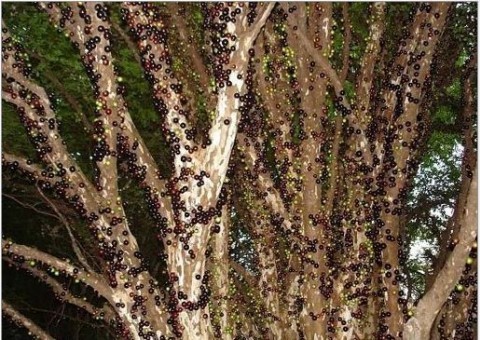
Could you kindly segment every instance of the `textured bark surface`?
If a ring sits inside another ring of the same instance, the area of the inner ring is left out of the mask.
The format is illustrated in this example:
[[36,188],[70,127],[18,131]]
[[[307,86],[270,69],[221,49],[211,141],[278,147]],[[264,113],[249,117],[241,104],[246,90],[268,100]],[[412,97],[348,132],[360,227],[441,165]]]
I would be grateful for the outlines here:
[[[368,28],[360,44],[353,24],[351,3],[201,3],[204,46],[198,47],[185,13],[188,7],[180,4],[121,3],[122,26],[109,20],[107,7],[100,3],[41,3],[37,5],[68,38],[78,51],[92,86],[96,118],[93,125],[83,118],[93,136],[94,179],[90,181],[67,149],[48,92],[31,79],[21,46],[3,25],[2,38],[2,99],[15,107],[39,156],[36,161],[6,152],[2,154],[3,169],[20,174],[37,186],[40,197],[69,232],[75,264],[35,248],[6,239],[1,242],[4,264],[23,270],[42,281],[64,301],[108,324],[118,338],[149,339],[418,339],[453,337],[458,330],[470,335],[477,274],[464,269],[472,251],[476,251],[477,199],[477,177],[474,134],[476,57],[471,57],[462,88],[465,104],[463,133],[465,146],[461,188],[453,216],[439,243],[455,245],[451,252],[440,252],[425,294],[410,308],[401,286],[406,201],[428,134],[432,84],[443,34],[449,22],[450,3],[417,4],[405,29],[387,52],[388,3],[372,3],[365,18]],[[171,157],[171,175],[163,174],[134,124],[112,49],[112,30],[124,40],[145,73]],[[162,284],[151,269],[124,208],[126,202],[119,187],[123,175],[134,181],[143,192],[156,232],[166,279]],[[209,109],[207,122],[202,122],[193,104],[196,84],[183,84],[175,74],[173,49],[179,41],[189,42],[184,48],[192,55],[191,65]],[[49,198],[53,191],[78,213],[94,241],[95,254],[89,254],[81,245],[56,201]],[[90,288],[102,299],[102,308],[75,296],[55,275]],[[40,338],[52,338],[5,301],[4,313]],[[451,299],[452,292],[465,289],[459,281],[475,281],[454,304]],[[77,110],[79,103],[67,94],[67,101]],[[61,82],[50,74],[53,85],[61,87]],[[341,45],[334,33],[341,26]],[[238,250],[244,242],[253,249]],[[197,132],[201,122],[208,127]]]

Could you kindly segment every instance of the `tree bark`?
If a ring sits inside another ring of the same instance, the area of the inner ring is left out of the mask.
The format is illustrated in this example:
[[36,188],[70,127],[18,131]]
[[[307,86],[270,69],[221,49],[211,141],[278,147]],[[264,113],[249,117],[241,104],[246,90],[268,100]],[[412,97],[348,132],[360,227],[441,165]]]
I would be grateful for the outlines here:
[[[186,46],[196,57],[192,62],[213,109],[205,130],[197,131],[198,118],[172,67],[175,57],[171,43],[190,38],[184,18],[177,24],[178,40],[169,36],[176,15],[183,15],[182,7],[148,3],[122,3],[120,13],[136,46],[118,26],[113,26],[137,53],[152,90],[151,94],[171,156],[171,175],[163,175],[134,124],[124,96],[124,82],[114,65],[107,6],[89,2],[72,4],[40,3],[39,7],[60,27],[78,50],[92,85],[96,119],[92,125],[94,177],[90,182],[71,155],[62,138],[48,92],[29,78],[23,50],[3,26],[2,99],[15,106],[39,155],[37,163],[8,153],[2,153],[2,168],[18,172],[35,185],[69,231],[74,252],[84,269],[32,247],[2,241],[3,261],[29,271],[62,296],[65,301],[97,316],[100,312],[115,323],[117,337],[134,338],[232,339],[241,338],[287,339],[359,339],[382,338],[427,339],[434,336],[433,325],[445,324],[449,336],[473,302],[466,299],[454,307],[447,298],[466,279],[465,264],[476,237],[477,171],[473,172],[473,145],[474,88],[470,77],[465,78],[467,158],[453,226],[445,232],[442,245],[457,237],[455,250],[440,257],[431,284],[407,322],[405,300],[401,296],[401,262],[406,200],[425,142],[433,73],[450,3],[419,4],[395,50],[386,51],[388,4],[380,2],[369,5],[368,30],[351,28],[355,6],[326,3],[217,3],[200,5],[206,46]],[[122,175],[130,176],[142,190],[163,251],[167,281],[161,288],[134,236],[135,228],[125,211],[119,181]],[[102,273],[93,272],[77,244],[69,224],[49,198],[51,190],[75,209],[94,238]],[[62,288],[60,281],[43,274],[47,267],[60,275],[77,279],[96,290],[109,303],[100,311]],[[249,256],[255,263],[235,262],[231,257],[230,238],[236,228],[239,219],[245,239],[235,241],[254,244]],[[46,334],[6,305],[12,315],[46,339]],[[343,27],[343,44],[338,44],[338,27]],[[391,63],[383,62],[386,52],[394,54]],[[75,110],[81,105],[70,99]],[[467,286],[469,297],[475,289]],[[367,40],[356,41],[362,34]],[[119,165],[128,171],[118,172]]]

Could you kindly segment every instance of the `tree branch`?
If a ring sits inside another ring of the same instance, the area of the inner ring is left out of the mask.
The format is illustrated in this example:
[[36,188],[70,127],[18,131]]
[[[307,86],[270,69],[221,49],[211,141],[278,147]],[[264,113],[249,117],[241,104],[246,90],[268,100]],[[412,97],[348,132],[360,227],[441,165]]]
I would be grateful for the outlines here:
[[[82,4],[73,4],[62,11],[59,6],[52,3],[40,3],[40,7],[46,11],[52,20],[67,30],[72,41],[79,49],[85,68],[90,71],[88,74],[94,87],[97,106],[97,119],[95,125],[95,135],[97,142],[93,156],[100,173],[98,177],[97,190],[103,198],[109,198],[116,197],[118,192],[117,159],[115,151],[117,142],[116,133],[120,119],[124,117],[125,105],[118,105],[117,100],[118,85],[114,82],[116,78],[112,63],[112,56],[109,51],[110,47],[110,28],[107,24],[106,29],[99,30],[100,26],[106,25],[98,16],[93,2],[87,2]],[[98,32],[104,32],[96,37],[100,39],[93,44],[90,39]],[[82,8],[87,14],[91,22],[86,22],[86,16],[82,17],[79,12]],[[90,30],[83,29],[86,25],[90,26]]]
[[326,199],[325,210],[327,214],[333,213],[334,200],[337,192],[337,182],[339,182],[338,174],[339,172],[338,166],[339,168],[338,160],[339,158],[340,144],[343,139],[343,133],[342,129],[343,125],[343,118],[339,113],[335,119],[334,133],[332,146],[331,153],[332,156],[330,170],[329,184],[328,189],[326,195]]
[[330,81],[334,89],[337,96],[342,99],[342,102],[347,109],[350,109],[350,105],[347,100],[345,96],[340,93],[343,91],[343,84],[340,77],[337,73],[333,68],[327,58],[322,55],[312,44],[305,34],[299,31],[295,31],[295,34],[300,38],[301,42],[308,53],[317,64],[324,70]]
[[[80,104],[75,97],[70,94],[65,88],[60,80],[52,72],[48,70],[42,73],[52,84],[55,88],[55,90],[59,92],[70,106],[70,107],[74,109],[81,120],[85,128],[88,133],[93,133],[93,127],[84,112]],[[41,61],[43,58],[43,56],[33,51],[28,52],[32,57]]]
[[212,185],[209,189],[213,191],[212,199],[215,200],[219,197],[220,190],[225,178],[231,153],[236,137],[240,115],[240,103],[239,96],[243,93],[245,85],[245,72],[249,61],[248,52],[252,46],[274,7],[275,3],[271,2],[262,6],[258,14],[259,19],[250,26],[247,25],[245,12],[244,17],[237,20],[237,24],[233,25],[227,25],[228,33],[233,36],[239,36],[236,41],[236,49],[231,56],[231,61],[229,65],[231,72],[229,78],[233,85],[224,87],[219,90],[216,111],[216,116],[209,133],[209,137],[211,144],[205,148],[199,158],[202,165],[211,176],[211,181]]
[[[9,82],[2,82],[2,99],[16,106],[22,123],[29,132],[29,136],[42,160],[48,163],[56,170],[60,171],[59,167],[63,167],[64,174],[60,175],[56,172],[54,177],[46,182],[58,184],[68,178],[69,187],[60,189],[68,194],[78,194],[84,199],[86,205],[88,201],[95,201],[95,193],[90,183],[79,167],[69,154],[62,140],[58,130],[55,114],[51,108],[49,97],[43,88],[31,82],[23,73],[24,60],[15,60],[14,53],[19,49],[7,31],[2,37],[4,48],[2,52],[2,72],[7,75]],[[14,161],[25,166],[25,168],[32,168],[26,161],[19,162],[18,159]],[[57,181],[52,179],[60,177]]]
[[[267,118],[261,117],[262,123],[267,124],[266,130],[274,134],[274,146],[276,165],[279,175],[275,184],[281,188],[282,199],[287,202],[291,196],[295,195],[295,183],[298,176],[294,171],[294,151],[298,146],[293,143],[291,131],[292,127],[291,108],[285,95],[288,90],[288,84],[276,74],[276,70],[269,70],[272,74],[265,73],[265,69],[270,65],[263,66],[261,62],[256,65],[257,90],[259,91],[262,104],[268,115]],[[254,47],[256,55],[267,54],[265,50],[274,44],[273,37],[268,33],[273,27],[272,22],[268,22],[265,29],[264,33],[260,34]],[[258,130],[257,120],[252,120],[250,125],[243,130]],[[236,140],[244,140],[243,136]]]
[[157,111],[165,119],[162,128],[175,155],[174,162],[179,177],[182,162],[181,157],[189,157],[194,145],[191,134],[191,126],[187,119],[188,112],[186,112],[183,104],[186,102],[181,90],[182,86],[174,76],[171,67],[172,60],[169,50],[167,36],[164,21],[158,7],[150,3],[137,4],[125,2],[122,6],[124,13],[124,19],[130,28],[134,30],[138,48],[140,52],[143,67],[146,74],[153,87],[153,95]]
[[12,195],[6,194],[7,193],[2,193],[2,196],[12,200],[24,208],[32,210],[39,214],[52,218],[54,218],[60,221],[61,221],[59,217],[58,216],[36,208],[35,206],[27,203],[22,202]]
[[[122,95],[121,81],[113,67],[113,57],[110,50],[110,24],[106,21],[102,21],[97,15],[97,10],[94,3],[90,2],[71,6],[63,15],[59,8],[51,3],[41,3],[40,5],[50,16],[52,20],[65,27],[73,43],[77,45],[86,68],[94,71],[90,76],[96,90],[97,106],[96,139],[102,141],[97,145],[95,153],[96,163],[101,173],[98,189],[104,197],[108,197],[110,202],[117,202],[118,192],[117,157],[126,158],[129,168],[130,174],[142,182],[142,186],[149,189],[149,198],[156,200],[166,191],[166,182],[160,179],[160,173],[154,160],[133,123]],[[171,202],[164,199],[157,209],[164,218],[171,219]],[[97,31],[103,33],[99,43],[92,49],[89,41]],[[88,25],[80,15],[80,11],[85,11],[94,20]],[[91,27],[85,31],[77,27]],[[119,231],[119,227],[114,229]]]
[[50,287],[58,298],[66,302],[84,310],[98,320],[103,319],[108,323],[115,320],[116,314],[110,305],[105,305],[101,308],[96,307],[90,303],[83,299],[75,296],[70,292],[66,286],[61,284],[56,280],[34,265],[33,267],[28,265],[26,262],[20,263],[16,262],[8,257],[4,256],[3,260],[14,266],[17,266],[27,271]]
[[[297,204],[294,204],[293,212],[302,216],[305,233],[311,237],[313,232],[310,221],[308,217],[319,213],[322,199],[322,194],[317,175],[322,172],[322,166],[320,162],[321,146],[326,135],[322,125],[322,119],[325,118],[328,79],[320,75],[318,71],[312,71],[315,64],[310,62],[308,56],[300,54],[296,59],[298,70],[293,78],[295,82],[292,88],[295,94],[302,99],[297,107],[291,108],[297,111],[296,115],[300,120],[304,134],[301,139],[298,152],[297,167],[301,174],[298,181],[301,194],[297,197]],[[287,35],[288,43],[295,51],[302,51],[305,42],[298,38],[299,35],[304,37],[308,42],[315,41],[315,46],[322,50],[316,50],[315,55],[321,55],[327,58],[330,52],[331,44],[330,34],[325,34],[324,28],[330,26],[332,22],[332,7],[330,3],[315,4],[314,8],[310,10],[313,22],[307,27],[307,3],[291,4],[284,3],[283,12],[288,13],[287,22],[293,33]],[[321,30],[313,32],[314,23],[321,22],[325,25]],[[315,56],[309,56],[315,61]],[[331,66],[328,59],[324,59]]]
[[360,64],[361,68],[358,74],[356,82],[356,96],[358,104],[358,110],[354,110],[357,122],[353,124],[358,124],[364,128],[367,126],[368,118],[371,117],[370,110],[371,89],[374,78],[374,71],[378,60],[381,47],[381,41],[385,28],[385,16],[386,4],[383,2],[377,2],[372,4],[372,12],[370,20],[371,22],[367,45]]
[[[462,276],[463,281],[469,282],[469,284],[462,285],[462,290],[452,294],[451,295],[444,304],[438,314],[432,327],[432,335],[431,340],[437,340],[441,338],[438,333],[443,329],[442,335],[447,338],[454,338],[458,332],[459,328],[467,332],[463,333],[464,338],[469,338],[468,325],[470,322],[469,320],[474,311],[477,307],[477,284],[475,283],[477,279],[477,271],[474,264],[471,269],[464,268],[466,272],[468,269],[468,274]],[[475,323],[472,322],[473,329],[470,329],[471,339],[476,339],[475,333],[471,334],[476,330]]]
[[[380,40],[383,34],[384,29],[385,11],[385,3],[379,2],[372,4],[373,10],[370,20],[371,20],[369,36],[366,49],[361,62],[361,69],[357,78],[357,86],[356,97],[358,102],[357,107],[360,107],[360,111],[355,110],[355,119],[350,123],[354,127],[361,127],[362,134],[360,137],[360,142],[356,149],[359,150],[366,148],[368,144],[364,131],[367,125],[371,89],[376,61],[380,47]],[[342,115],[338,115],[335,119],[335,126],[332,150],[332,158],[329,182],[329,188],[327,192],[326,203],[326,211],[330,212],[333,207],[338,178],[338,155],[342,134],[343,119]],[[345,37],[343,52],[343,64],[340,81],[344,84],[348,71],[348,55],[349,49],[347,43],[349,44],[351,37],[350,23],[347,3],[343,3],[343,10]],[[364,154],[369,164],[372,160],[368,155],[368,150]],[[350,148],[349,152],[353,152],[355,148]]]
[[100,275],[78,268],[66,261],[60,259],[36,249],[24,245],[20,245],[9,241],[2,240],[2,252],[4,256],[15,259],[20,257],[24,261],[38,261],[47,265],[56,270],[61,271],[65,276],[70,276],[83,282],[92,288],[109,301],[112,302],[111,296],[112,294],[111,288],[106,285]]
[[[95,84],[98,116],[96,124],[96,138],[102,140],[105,144],[98,145],[96,151],[105,156],[95,159],[101,173],[100,188],[103,196],[111,199],[116,199],[118,191],[116,159],[120,156],[126,158],[129,164],[129,169],[135,177],[143,182],[145,187],[152,187],[151,195],[156,196],[165,191],[165,182],[160,180],[158,167],[134,125],[123,98],[121,82],[113,67],[113,57],[110,51],[110,24],[99,19],[93,3],[86,3],[70,7],[70,11],[66,14],[62,14],[56,5],[41,3],[40,5],[50,16],[53,21],[63,25],[68,32],[71,39],[78,47],[86,68],[94,71],[91,80]],[[89,49],[89,37],[98,31],[104,32],[100,41],[93,49]],[[170,202],[166,201],[159,208],[160,213],[169,219]],[[84,9],[93,19],[91,24],[87,25],[78,13]],[[78,30],[77,26],[83,28],[86,24],[90,30]],[[118,134],[122,135],[119,139]]]
[[[283,201],[279,192],[275,187],[269,172],[262,160],[261,154],[265,143],[261,137],[257,137],[257,142],[253,141],[243,134],[238,134],[237,139],[237,148],[240,151],[247,168],[251,173],[248,177],[252,178],[252,187],[262,193],[263,200],[271,209],[273,211],[283,217],[288,222],[288,208]],[[258,147],[261,150],[257,150]]]
[[229,244],[229,237],[231,226],[231,213],[228,203],[222,207],[222,214],[216,222],[220,230],[211,237],[210,241],[214,256],[210,256],[206,267],[213,273],[213,279],[211,280],[212,294],[212,307],[210,311],[214,325],[218,325],[220,332],[215,332],[216,336],[220,335],[224,338],[228,338],[228,328],[231,323],[232,316],[231,315],[230,294],[229,269],[230,265],[229,254],[230,249]]
[[[39,165],[25,159],[19,156],[13,155],[3,151],[2,156],[2,162],[4,166],[9,167],[13,170],[20,170],[22,173],[27,174],[33,179],[38,180],[41,175],[42,171],[45,171]],[[47,181],[47,178],[44,180]]]
[[478,185],[478,173],[477,168],[475,168],[469,190],[466,204],[460,222],[461,226],[458,237],[458,242],[436,279],[429,291],[421,298],[417,305],[415,312],[415,316],[410,319],[405,326],[404,335],[404,339],[410,340],[427,338],[430,333],[430,329],[438,313],[458,281],[462,274],[468,256],[477,236],[477,211],[478,199],[477,195]]
[[[476,157],[476,148],[474,144],[474,123],[472,120],[475,114],[476,106],[472,84],[472,78],[476,73],[472,72],[464,75],[465,81],[463,87],[463,94],[464,108],[461,117],[464,123],[459,125],[462,133],[465,144],[462,165],[462,180],[459,193],[456,200],[454,213],[449,220],[445,229],[441,234],[439,240],[439,253],[434,262],[432,275],[428,276],[426,280],[426,288],[428,289],[434,281],[440,270],[444,265],[448,255],[449,243],[456,239],[461,226],[460,221],[467,198],[471,179],[471,170],[475,167],[477,162]],[[475,56],[472,60],[477,60]]]
[[37,184],[37,190],[42,198],[46,201],[55,212],[58,220],[65,226],[69,235],[71,242],[72,247],[77,258],[84,267],[90,272],[95,272],[89,265],[80,248],[80,244],[74,236],[71,230],[70,224],[65,217],[59,210],[56,206],[40,189]]
[[10,318],[16,323],[27,329],[30,335],[32,335],[37,338],[43,340],[54,340],[54,338],[52,337],[31,320],[16,310],[14,307],[4,300],[2,300],[2,312]]

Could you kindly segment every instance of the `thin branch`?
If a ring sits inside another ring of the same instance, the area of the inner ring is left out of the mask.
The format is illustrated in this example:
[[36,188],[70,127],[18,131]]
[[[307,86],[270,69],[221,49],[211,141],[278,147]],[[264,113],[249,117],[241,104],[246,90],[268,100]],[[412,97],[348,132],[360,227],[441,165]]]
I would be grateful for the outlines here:
[[[64,318],[68,318],[68,319],[79,323],[83,325],[88,325],[89,327],[96,328],[101,328],[105,329],[114,339],[114,335],[113,333],[106,324],[99,324],[99,325],[89,322],[77,317],[72,316],[68,314],[62,314],[61,317]],[[22,308],[18,308],[18,310],[33,311],[44,313],[51,314],[54,316],[60,316],[60,314],[56,311],[35,307],[28,305],[28,307]]]
[[350,109],[350,105],[347,100],[345,96],[340,93],[343,91],[343,84],[340,77],[337,73],[333,68],[327,58],[322,55],[313,45],[306,35],[299,31],[294,31],[300,39],[304,47],[308,53],[323,70],[329,78],[337,96],[342,99],[342,102],[347,109]]
[[39,339],[44,340],[54,340],[54,338],[52,337],[31,320],[16,310],[14,307],[4,300],[2,300],[2,312],[10,318],[16,323],[27,329],[32,335]]
[[[35,183],[37,187],[41,184],[47,183],[49,185],[46,187],[54,188],[55,182],[48,176],[49,172],[39,166],[39,164],[36,164],[21,157],[4,152],[2,155],[2,166],[9,169],[18,171],[24,175],[29,179]],[[60,221],[59,217],[54,215],[49,214],[49,217],[53,217]],[[91,201],[86,201],[90,204],[87,206],[91,209],[93,205],[91,205]],[[38,208],[36,211],[42,213]],[[32,209],[36,207],[32,205]]]
[[33,210],[39,214],[49,217],[54,218],[60,221],[62,220],[56,215],[38,209],[33,205],[26,203],[23,202],[19,200],[13,196],[5,193],[2,193],[2,197],[3,196],[10,199],[14,201],[18,204],[27,209]]
[[72,247],[75,253],[77,258],[84,267],[90,272],[94,272],[94,270],[89,266],[88,262],[85,257],[84,257],[80,248],[80,244],[74,236],[71,230],[70,224],[65,217],[59,210],[55,204],[43,193],[37,185],[37,190],[42,198],[46,201],[55,212],[59,221],[62,222],[65,227],[66,228],[70,238]]

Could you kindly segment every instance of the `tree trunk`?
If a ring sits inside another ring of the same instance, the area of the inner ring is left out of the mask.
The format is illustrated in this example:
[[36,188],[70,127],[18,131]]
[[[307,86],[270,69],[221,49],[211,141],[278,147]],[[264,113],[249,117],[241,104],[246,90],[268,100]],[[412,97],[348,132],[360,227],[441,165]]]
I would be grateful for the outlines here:
[[[53,192],[76,210],[92,237],[100,269],[92,269],[70,230],[72,246],[80,266],[28,246],[2,240],[2,260],[39,278],[66,302],[106,321],[119,338],[148,339],[396,339],[417,340],[475,334],[467,322],[476,302],[476,272],[471,271],[476,235],[477,211],[477,173],[474,152],[474,85],[469,73],[464,80],[466,148],[461,190],[452,222],[440,241],[444,247],[456,239],[452,253],[442,252],[425,294],[407,316],[407,300],[402,295],[402,281],[406,200],[426,142],[432,86],[443,32],[449,23],[449,3],[417,4],[404,31],[389,32],[390,6],[385,3],[370,4],[365,18],[358,14],[359,7],[345,3],[219,3],[177,6],[148,3],[122,3],[120,14],[133,39],[126,36],[121,25],[108,20],[109,8],[102,4],[89,2],[72,4],[40,3],[40,7],[78,50],[92,85],[96,119],[92,125],[94,180],[89,180],[64,144],[49,92],[29,78],[29,64],[17,40],[3,27],[2,99],[15,106],[39,157],[39,164],[4,152],[2,167],[21,173],[34,184],[59,217],[59,208],[47,196]],[[112,47],[112,26],[121,36],[141,64],[152,91],[151,95],[171,157],[171,175],[162,174],[132,119]],[[147,236],[136,239],[136,226],[129,221],[119,185],[121,176],[129,176],[142,190],[162,248],[167,283],[159,284],[139,246],[150,241]],[[92,289],[107,302],[100,308],[74,295],[54,275]],[[53,338],[8,303],[4,303],[5,313],[41,338]],[[233,258],[232,235],[241,231],[237,244],[253,244],[245,258],[236,262]],[[183,70],[174,62],[185,58],[178,50],[190,51],[197,58],[189,63],[195,70]],[[194,123],[202,119],[196,96],[208,102],[208,115],[201,132]],[[203,77],[193,85],[180,80],[190,71]],[[82,107],[66,92],[75,109]],[[384,41],[392,35],[400,41]],[[179,36],[171,34],[172,25]]]

